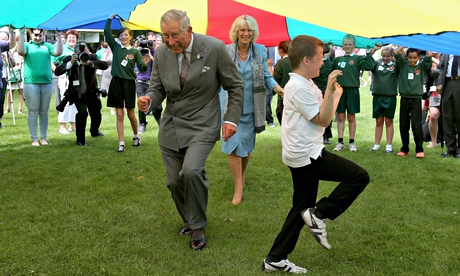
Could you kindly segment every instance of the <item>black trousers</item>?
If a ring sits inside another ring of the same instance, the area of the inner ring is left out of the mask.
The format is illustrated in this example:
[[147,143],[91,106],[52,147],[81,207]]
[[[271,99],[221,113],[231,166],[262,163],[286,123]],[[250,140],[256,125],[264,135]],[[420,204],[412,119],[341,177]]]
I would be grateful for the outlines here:
[[280,125],[282,124],[282,115],[284,107],[283,100],[283,98],[282,97],[278,95],[278,100],[276,110],[276,116]]
[[75,101],[75,105],[77,109],[75,124],[76,128],[76,141],[85,144],[85,132],[87,123],[88,111],[91,118],[90,131],[91,135],[97,135],[101,124],[102,116],[101,109],[102,111],[102,104],[98,96],[93,92],[88,92],[81,95],[81,98],[76,97]]
[[447,80],[446,78],[444,86],[442,97],[442,120],[443,124],[444,136],[447,148],[449,152],[454,153],[459,153],[460,144],[458,139],[460,139],[460,80]]
[[[301,216],[301,212],[308,208],[316,206],[317,210],[326,218],[333,220],[343,213],[354,201],[365,188],[370,180],[368,173],[363,168],[349,160],[323,150],[322,156],[315,160],[311,160],[312,164],[298,168],[290,168],[293,181],[293,202],[292,207],[287,216],[281,231],[276,238],[268,256],[273,261],[279,261],[285,259],[294,249],[301,231],[305,224],[304,220]],[[319,180],[323,180],[336,182],[340,182],[328,197],[324,197],[316,203]]]
[[410,135],[409,131],[411,126],[412,129],[414,141],[416,145],[416,153],[423,152],[423,136],[422,119],[421,98],[411,98],[401,97],[400,104],[400,127],[399,125],[401,139],[402,143],[401,151],[405,153],[409,153],[409,141]]
[[[148,83],[140,82],[136,82],[136,92],[138,97],[143,96],[145,96],[145,93],[148,88]],[[153,115],[158,125],[160,125],[161,121],[162,106],[161,104],[152,110]],[[146,115],[143,111],[138,111],[139,124],[142,124],[147,125],[148,123],[146,119]]]
[[267,123],[273,123],[274,121],[274,119],[272,115],[272,110],[271,106],[273,97],[273,94],[271,90],[266,89],[266,118],[265,118]]
[[2,118],[4,114],[4,105],[6,97],[7,86],[7,82],[5,78],[1,78],[2,86],[2,88],[0,88],[0,118]]

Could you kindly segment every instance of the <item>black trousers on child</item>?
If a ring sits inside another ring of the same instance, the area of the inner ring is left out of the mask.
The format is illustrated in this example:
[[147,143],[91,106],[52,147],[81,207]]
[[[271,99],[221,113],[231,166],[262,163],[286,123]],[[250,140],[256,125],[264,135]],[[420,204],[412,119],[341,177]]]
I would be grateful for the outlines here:
[[401,97],[400,104],[400,120],[399,125],[400,133],[402,144],[401,151],[405,153],[409,153],[409,142],[410,134],[409,132],[411,126],[412,128],[413,136],[416,147],[415,149],[416,153],[423,152],[423,138],[422,117],[421,98],[411,98]]
[[[316,160],[311,159],[312,164],[298,168],[290,168],[293,181],[293,204],[291,209],[287,216],[281,231],[276,238],[272,247],[268,255],[269,259],[276,262],[285,259],[294,250],[301,231],[305,224],[304,220],[301,216],[301,211],[316,206],[317,210],[326,218],[333,220],[343,213],[354,201],[365,188],[370,180],[368,173],[363,168],[349,160],[323,150],[322,155]],[[336,182],[340,182],[328,197],[324,197],[316,203],[319,180],[323,180]]]

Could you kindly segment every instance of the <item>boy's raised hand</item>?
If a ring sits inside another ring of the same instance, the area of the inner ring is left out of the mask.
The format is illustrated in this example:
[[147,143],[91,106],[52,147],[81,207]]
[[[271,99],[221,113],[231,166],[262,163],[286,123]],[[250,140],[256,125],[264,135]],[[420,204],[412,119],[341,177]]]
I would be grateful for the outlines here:
[[328,78],[328,85],[331,85],[331,92],[335,93],[339,92],[338,93],[342,94],[343,90],[340,84],[338,84],[337,79],[338,77],[343,75],[342,71],[340,70],[335,70],[331,72]]

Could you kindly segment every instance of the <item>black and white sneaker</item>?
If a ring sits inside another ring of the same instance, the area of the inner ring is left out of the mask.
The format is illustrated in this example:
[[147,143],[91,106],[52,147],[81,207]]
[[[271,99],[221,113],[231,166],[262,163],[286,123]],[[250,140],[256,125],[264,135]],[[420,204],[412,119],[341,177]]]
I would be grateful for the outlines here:
[[315,216],[316,209],[314,208],[309,208],[301,212],[301,215],[305,222],[308,226],[310,230],[310,231],[318,243],[326,249],[330,249],[331,247],[327,240],[327,236],[325,219],[320,219]]
[[138,147],[141,145],[141,137],[134,137],[133,140],[133,146]]
[[278,262],[273,262],[267,261],[266,257],[263,262],[262,268],[265,272],[284,271],[286,272],[299,274],[303,273],[307,273],[307,269],[297,266],[293,263],[288,260],[289,259],[282,260]]
[[117,148],[117,152],[124,152],[125,150],[125,145],[119,145],[118,150]]

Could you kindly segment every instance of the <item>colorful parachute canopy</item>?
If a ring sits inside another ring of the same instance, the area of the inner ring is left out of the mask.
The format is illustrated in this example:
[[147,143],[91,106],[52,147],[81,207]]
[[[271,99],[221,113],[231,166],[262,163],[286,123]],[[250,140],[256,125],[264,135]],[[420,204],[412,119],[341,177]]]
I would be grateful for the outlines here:
[[[0,19],[0,26],[11,25],[17,28],[25,27],[38,28],[53,30],[57,28],[61,30],[74,29],[102,29],[109,15],[115,13],[119,15],[123,20],[113,20],[112,29],[119,29],[122,25],[134,29],[142,29],[160,31],[160,17],[169,9],[178,8],[186,11],[191,20],[193,30],[198,33],[208,34],[230,44],[229,31],[232,23],[239,15],[246,14],[253,16],[258,22],[260,34],[257,42],[268,46],[276,46],[281,40],[288,40],[299,34],[307,34],[315,36],[326,42],[331,42],[337,45],[341,45],[343,36],[347,33],[330,29],[278,15],[245,5],[232,0],[174,0],[170,1],[148,0],[67,0],[53,1],[47,0],[36,2],[24,0],[8,1],[4,10],[22,11],[10,13]],[[357,42],[358,47],[374,46],[376,40],[358,37]]]
[[[328,28],[370,38],[378,39],[384,43],[389,43],[426,50],[460,55],[460,22],[456,14],[460,9],[460,0],[439,0],[434,2],[429,0],[411,0],[407,1],[395,0],[389,0],[374,2],[366,0],[348,0],[316,1],[306,1],[302,3],[296,0],[269,1],[263,0],[235,0],[241,3],[280,15]],[[448,12],[440,12],[444,9]]]
[[[222,40],[226,43],[230,43],[229,32],[232,23],[238,16],[245,14],[253,16],[258,22],[260,34],[257,42],[269,46],[276,46],[281,40],[289,40],[300,34],[316,36],[325,42],[330,42],[340,46],[344,35],[348,32],[357,36],[357,47],[373,46],[377,42],[390,43],[445,53],[455,53],[460,55],[458,44],[460,40],[460,21],[450,20],[435,13],[428,6],[433,4],[425,0],[410,1],[388,0],[378,3],[377,8],[365,0],[333,0],[328,2],[287,0],[280,1],[252,0],[118,0],[61,0],[57,1],[47,0],[38,1],[22,0],[13,0],[2,4],[2,10],[9,11],[0,17],[0,26],[11,25],[16,28],[28,27],[52,30],[83,29],[102,29],[109,15],[116,13],[122,20],[113,20],[112,28],[117,29],[124,26],[134,29],[160,31],[160,18],[167,10],[175,8],[185,10],[190,18],[194,32],[210,35]],[[460,0],[439,0],[435,6],[448,7],[450,11],[460,10]]]

